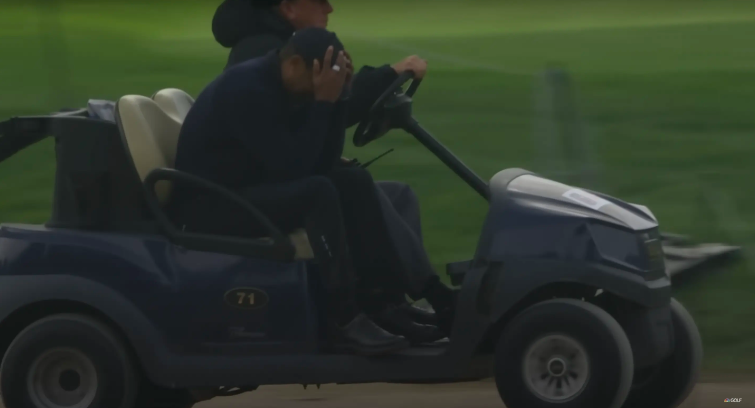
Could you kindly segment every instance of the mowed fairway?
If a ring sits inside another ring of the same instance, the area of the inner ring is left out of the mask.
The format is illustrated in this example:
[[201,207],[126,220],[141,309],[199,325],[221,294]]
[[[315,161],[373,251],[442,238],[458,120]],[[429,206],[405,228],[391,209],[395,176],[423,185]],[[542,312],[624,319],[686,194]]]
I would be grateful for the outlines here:
[[[520,167],[542,172],[532,136],[535,123],[533,88],[537,73],[550,63],[567,67],[577,85],[579,106],[588,122],[602,173],[601,185],[587,186],[652,208],[666,231],[688,234],[703,241],[725,241],[747,246],[754,244],[755,192],[750,178],[755,172],[755,2],[737,0],[695,1],[551,1],[411,0],[395,1],[333,0],[332,27],[347,45],[357,65],[392,62],[414,52],[428,58],[431,70],[415,99],[415,117],[486,179],[503,168]],[[209,24],[218,1],[160,1],[144,2],[64,1],[57,16],[40,12],[31,1],[4,2],[0,10],[0,116],[43,113],[62,108],[83,106],[89,98],[114,99],[130,93],[149,95],[161,88],[179,87],[195,95],[223,68],[227,51],[213,41]],[[397,150],[370,168],[377,179],[399,179],[411,183],[421,198],[426,244],[440,271],[446,262],[470,258],[486,211],[485,203],[415,141],[397,130],[363,150],[348,146],[347,154],[365,161],[392,147]],[[706,343],[706,368],[731,371],[755,366],[755,299],[755,268],[744,263],[696,283],[677,295],[696,317]],[[0,165],[0,222],[44,222],[49,214],[54,165],[53,145],[49,140]]]

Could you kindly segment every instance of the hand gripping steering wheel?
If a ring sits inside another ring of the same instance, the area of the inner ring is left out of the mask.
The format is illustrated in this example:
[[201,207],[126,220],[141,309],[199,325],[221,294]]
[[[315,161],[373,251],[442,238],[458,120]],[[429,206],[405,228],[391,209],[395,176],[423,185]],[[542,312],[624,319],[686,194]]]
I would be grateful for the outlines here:
[[[354,134],[353,140],[354,146],[361,147],[379,138],[393,128],[401,126],[396,126],[398,121],[394,116],[387,114],[388,108],[395,107],[404,103],[410,105],[411,101],[411,97],[415,94],[422,80],[415,77],[414,71],[406,71],[401,74],[381,96],[376,101],[368,113],[367,117],[359,124]],[[404,84],[412,79],[412,83],[404,93],[400,93]]]

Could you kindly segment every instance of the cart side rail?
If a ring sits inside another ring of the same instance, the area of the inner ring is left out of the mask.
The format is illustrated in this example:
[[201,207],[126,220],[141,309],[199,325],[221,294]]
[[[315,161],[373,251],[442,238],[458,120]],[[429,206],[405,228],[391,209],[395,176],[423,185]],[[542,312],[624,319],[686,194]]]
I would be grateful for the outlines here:
[[48,137],[50,133],[50,128],[53,117],[37,116],[31,116],[27,117],[14,117],[6,121],[0,122],[0,163],[13,156],[20,151]]
[[22,150],[51,136],[58,137],[63,135],[63,130],[69,131],[78,127],[94,122],[108,122],[98,119],[90,118],[86,108],[69,111],[54,113],[50,115],[28,116],[18,116],[0,122],[0,164]]

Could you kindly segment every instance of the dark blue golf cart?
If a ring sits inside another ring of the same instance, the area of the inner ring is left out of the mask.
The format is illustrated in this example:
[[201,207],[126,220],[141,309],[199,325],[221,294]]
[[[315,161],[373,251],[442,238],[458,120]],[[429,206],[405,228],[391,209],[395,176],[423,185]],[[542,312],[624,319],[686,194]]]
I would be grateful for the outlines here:
[[[76,408],[189,407],[199,401],[249,391],[263,385],[390,382],[397,383],[449,383],[494,377],[502,399],[509,408],[568,407],[674,408],[688,396],[698,376],[703,347],[696,326],[684,308],[671,297],[657,220],[649,210],[602,194],[566,186],[521,169],[503,170],[486,183],[422,128],[412,116],[411,105],[419,80],[402,90],[412,76],[404,75],[380,99],[353,139],[360,147],[398,127],[412,135],[490,203],[474,259],[448,265],[448,273],[461,290],[453,328],[449,341],[414,347],[393,356],[368,357],[327,352],[322,335],[317,265],[303,231],[286,236],[248,203],[219,185],[171,169],[180,126],[193,100],[176,89],[161,91],[151,97],[128,95],[118,100],[113,121],[94,117],[86,109],[46,116],[15,117],[0,124],[0,162],[47,137],[54,137],[57,165],[52,216],[45,225],[3,224],[0,228],[0,389],[6,408]],[[268,238],[246,239],[189,233],[172,224],[163,210],[173,183],[186,183],[228,199],[257,217],[269,227]]]

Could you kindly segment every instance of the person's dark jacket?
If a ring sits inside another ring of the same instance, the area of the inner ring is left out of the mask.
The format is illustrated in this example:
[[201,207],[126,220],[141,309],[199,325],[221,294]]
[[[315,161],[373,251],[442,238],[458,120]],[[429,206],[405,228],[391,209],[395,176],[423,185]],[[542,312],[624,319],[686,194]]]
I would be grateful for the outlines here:
[[[294,32],[294,28],[271,8],[260,8],[252,6],[252,2],[248,0],[225,0],[217,9],[212,22],[212,29],[216,41],[223,46],[231,49],[226,69],[244,61],[262,56],[271,51],[282,47]],[[351,95],[348,104],[348,112],[346,122],[347,127],[353,126],[362,120],[379,96],[398,78],[398,74],[388,64],[377,68],[365,66],[355,76],[352,83]]]
[[[208,180],[233,190],[239,190],[263,184],[291,181],[318,174],[326,174],[337,165],[343,152],[345,135],[343,102],[293,101],[283,86],[278,55],[271,51],[267,56],[238,64],[224,72],[201,92],[185,120],[179,139],[175,165],[176,169]],[[188,188],[177,186],[173,201],[184,203],[200,195]]]

